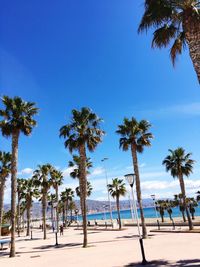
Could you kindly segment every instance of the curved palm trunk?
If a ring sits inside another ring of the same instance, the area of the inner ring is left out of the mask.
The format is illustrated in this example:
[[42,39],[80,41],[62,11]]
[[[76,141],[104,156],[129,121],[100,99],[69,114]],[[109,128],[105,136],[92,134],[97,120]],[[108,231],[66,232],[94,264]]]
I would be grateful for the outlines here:
[[186,222],[185,213],[183,209],[181,210],[183,221]]
[[46,239],[47,235],[46,237],[46,212],[47,200],[46,198],[47,194],[45,193],[43,193],[42,200],[42,209],[43,223],[43,239]]
[[186,11],[183,21],[183,27],[185,34],[187,43],[189,47],[189,50],[190,56],[192,60],[194,68],[196,72],[199,82],[200,84],[200,20],[194,18],[190,12],[189,10],[187,13]]
[[195,220],[194,212],[191,213],[192,216],[192,220]]
[[172,220],[172,216],[171,212],[168,212],[170,219],[171,220]]
[[80,197],[80,201],[82,214],[83,224],[83,235],[84,233],[83,246],[84,248],[87,247],[87,209],[86,205],[87,191],[87,186],[86,167],[86,155],[85,146],[83,145],[79,148],[80,160],[80,175],[79,179]]
[[162,222],[164,223],[164,214],[162,212],[160,213]]
[[4,196],[5,184],[5,180],[2,176],[1,178],[0,193],[0,237],[1,235],[1,227],[3,219],[3,212],[4,208],[3,210],[4,202]]
[[137,145],[133,144],[131,146],[132,157],[133,161],[134,171],[136,178],[136,184],[137,200],[139,205],[140,211],[141,220],[142,226],[142,230],[143,238],[147,238],[147,231],[145,221],[143,209],[142,204],[141,190],[140,181],[138,165],[137,154],[136,150],[136,146]]
[[121,222],[120,209],[119,201],[119,197],[116,197],[116,202],[118,215],[119,225],[119,229],[121,229]]
[[182,174],[179,174],[179,179],[181,190],[182,195],[183,199],[183,205],[185,209],[188,221],[189,229],[191,230],[193,229],[193,225],[190,215],[187,205],[186,200],[185,186],[184,181]]
[[17,172],[18,154],[18,147],[19,131],[17,131],[12,134],[12,150],[11,169],[11,240],[10,253],[10,257],[15,257],[15,237],[16,219],[16,200],[17,182]]

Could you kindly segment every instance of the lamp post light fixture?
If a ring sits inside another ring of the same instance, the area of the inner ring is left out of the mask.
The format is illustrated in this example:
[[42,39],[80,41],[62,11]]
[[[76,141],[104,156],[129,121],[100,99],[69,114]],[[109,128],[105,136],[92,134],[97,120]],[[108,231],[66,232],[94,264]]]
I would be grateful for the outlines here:
[[133,206],[136,219],[137,223],[138,233],[140,246],[141,250],[142,258],[142,265],[148,264],[147,263],[147,261],[145,257],[145,253],[143,244],[143,240],[141,234],[139,222],[137,209],[135,200],[133,188],[135,180],[135,174],[128,174],[123,176],[125,177],[125,178],[129,185],[130,185],[131,189],[132,196],[133,200]]
[[104,164],[104,167],[106,180],[106,184],[108,197],[109,206],[110,214],[111,225],[113,226],[113,225],[112,210],[110,196],[108,188],[108,179],[106,167],[105,161],[109,159],[108,158],[104,158],[101,160]]

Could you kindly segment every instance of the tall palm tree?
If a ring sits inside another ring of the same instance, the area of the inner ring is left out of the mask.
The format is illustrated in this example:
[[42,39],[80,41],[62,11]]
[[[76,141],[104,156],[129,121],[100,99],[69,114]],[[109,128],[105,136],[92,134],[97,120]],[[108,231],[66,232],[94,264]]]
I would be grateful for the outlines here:
[[116,179],[112,179],[112,184],[108,184],[108,188],[109,192],[113,198],[116,198],[116,203],[118,215],[119,227],[120,230],[121,228],[121,224],[120,207],[119,202],[120,196],[125,196],[126,192],[126,189],[125,184],[122,179],[114,178]]
[[149,132],[151,125],[148,121],[144,120],[138,121],[133,117],[129,120],[128,118],[124,118],[123,123],[123,124],[118,126],[118,130],[115,132],[120,135],[121,135],[120,142],[119,140],[120,145],[120,149],[121,148],[125,151],[126,151],[130,148],[131,150],[134,170],[135,176],[136,174],[136,186],[137,198],[140,210],[140,212],[142,227],[143,238],[147,238],[147,232],[142,204],[141,188],[140,183],[140,179],[138,163],[137,153],[142,153],[144,149],[144,147],[148,147],[151,146],[151,140],[153,137],[152,133]]
[[17,178],[17,197],[18,201],[17,208],[17,222],[18,238],[20,235],[20,203],[23,198],[23,194],[25,187],[25,182],[26,180],[22,178]]
[[46,165],[38,165],[38,169],[35,170],[33,176],[34,182],[40,189],[42,205],[42,209],[43,225],[43,230],[44,236],[43,234],[43,239],[46,239],[47,236],[46,231],[46,216],[47,202],[47,198],[48,192],[52,184],[52,181],[50,175],[52,168],[53,167],[49,164],[44,164]]
[[161,48],[166,47],[172,45],[170,49],[170,55],[174,66],[175,61],[178,54],[181,54],[186,45],[188,45],[189,49],[190,56],[192,60],[194,68],[198,77],[200,83],[200,4],[199,0],[163,0],[159,1],[151,0],[145,0],[145,10],[142,18],[140,23],[138,31],[141,32],[151,29],[155,30],[153,36],[152,47],[156,47]]
[[71,202],[73,199],[74,195],[74,191],[70,188],[65,188],[65,191],[61,192],[61,199],[63,203],[63,224],[64,222],[66,226],[67,220],[68,210],[69,206],[68,208],[69,202]]
[[12,137],[12,148],[11,171],[11,208],[12,216],[11,223],[11,240],[10,253],[10,257],[15,257],[15,235],[16,219],[15,221],[16,215],[16,197],[17,181],[18,145],[19,138],[21,133],[27,136],[31,134],[33,128],[36,124],[36,122],[32,117],[37,114],[38,110],[35,106],[36,103],[23,101],[20,97],[11,98],[7,96],[3,96],[2,101],[5,109],[0,109],[0,117],[4,117],[0,122],[0,126],[3,136]]
[[60,137],[64,137],[66,139],[64,144],[66,148],[68,148],[71,153],[74,151],[78,151],[80,158],[80,164],[79,169],[80,173],[79,182],[81,196],[80,197],[81,208],[83,221],[83,230],[84,236],[83,243],[83,247],[87,247],[87,219],[86,215],[87,211],[86,205],[87,189],[87,172],[86,165],[87,157],[86,152],[87,148],[90,152],[93,152],[97,146],[102,140],[102,137],[104,133],[99,127],[102,120],[94,113],[88,108],[84,107],[80,110],[72,110],[72,118],[69,124],[64,125],[60,130]]
[[37,185],[34,180],[33,178],[29,178],[31,179],[26,179],[24,183],[23,190],[23,194],[22,196],[25,201],[25,205],[27,220],[27,229],[26,236],[28,236],[30,235],[30,231],[31,213],[31,209],[33,201],[33,198],[37,198],[39,197],[39,193]]
[[0,151],[0,237],[1,235],[1,228],[3,216],[4,198],[5,183],[10,173],[11,169],[11,154],[8,152]]
[[[49,193],[47,196],[48,204],[48,208],[50,205],[51,213],[51,217],[52,229],[54,229],[54,213],[53,215],[54,204],[56,201],[56,195],[52,193]],[[56,228],[57,230],[58,232],[58,227]]]
[[195,161],[190,158],[191,157],[191,153],[186,154],[184,149],[180,147],[175,150],[169,150],[170,154],[163,160],[163,165],[165,165],[167,173],[169,171],[174,178],[178,178],[179,180],[183,202],[183,206],[186,212],[189,226],[189,229],[192,230],[193,228],[193,224],[190,215],[187,205],[186,200],[186,196],[185,185],[183,177],[184,176],[188,177],[192,172],[194,162]]
[[60,185],[62,185],[63,181],[63,176],[62,172],[57,170],[54,168],[52,168],[52,170],[50,172],[52,185],[55,190],[55,196],[56,194],[55,200],[57,204],[56,207],[56,221],[57,233],[59,230],[59,218],[58,207],[59,195],[58,190]]

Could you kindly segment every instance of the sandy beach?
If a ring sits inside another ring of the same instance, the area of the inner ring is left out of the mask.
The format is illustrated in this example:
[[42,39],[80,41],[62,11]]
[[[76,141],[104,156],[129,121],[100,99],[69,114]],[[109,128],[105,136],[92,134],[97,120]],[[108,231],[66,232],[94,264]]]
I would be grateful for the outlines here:
[[[88,231],[88,238],[89,244],[88,248],[82,248],[82,231],[74,228],[65,229],[64,236],[59,237],[59,246],[55,248],[55,234],[49,231],[47,240],[42,240],[42,231],[34,228],[33,235],[34,240],[30,240],[30,237],[23,237],[17,238],[16,247],[17,254],[15,258],[8,258],[9,249],[0,250],[0,266],[5,267],[17,267],[21,266],[26,267],[41,267],[45,266],[52,267],[56,266],[91,267],[105,267],[140,266],[141,256],[136,227],[127,227],[121,231],[110,231],[92,230]],[[148,266],[200,266],[200,258],[199,254],[200,240],[200,234],[196,233],[191,233],[187,234],[181,233],[151,233],[148,228],[149,234],[149,238],[144,241],[146,257],[149,262]]]

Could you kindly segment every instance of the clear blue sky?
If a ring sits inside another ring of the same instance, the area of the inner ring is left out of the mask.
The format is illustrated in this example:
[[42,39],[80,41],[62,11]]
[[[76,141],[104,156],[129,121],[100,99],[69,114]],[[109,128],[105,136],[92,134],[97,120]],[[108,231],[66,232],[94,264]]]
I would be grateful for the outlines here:
[[[152,147],[147,149],[139,158],[141,166],[141,176],[144,198],[155,192],[159,196],[167,196],[179,191],[178,186],[160,164],[166,155],[169,147],[173,149],[181,145],[188,151],[193,152],[193,157],[196,161],[194,173],[187,183],[188,192],[192,194],[200,184],[199,165],[200,159],[199,144],[200,122],[200,90],[187,49],[179,59],[174,70],[169,58],[169,49],[159,50],[151,50],[151,34],[137,35],[137,29],[143,10],[143,0],[137,1],[103,0],[99,1],[89,0],[61,0],[57,2],[50,0],[4,1],[1,6],[0,17],[0,76],[0,95],[20,96],[26,100],[36,102],[40,110],[37,120],[38,124],[30,138],[21,136],[19,150],[19,175],[28,177],[33,169],[39,164],[49,162],[65,171],[65,186],[75,186],[74,182],[68,177],[67,163],[71,158],[70,154],[64,149],[63,140],[59,139],[59,128],[68,122],[71,109],[87,106],[104,119],[103,128],[107,133],[102,144],[98,148],[91,156],[94,164],[93,174],[89,177],[93,184],[94,190],[92,198],[99,199],[106,199],[105,180],[101,162],[102,157],[109,157],[107,164],[109,179],[132,171],[130,153],[120,151],[118,145],[118,137],[115,133],[117,125],[121,123],[124,116],[134,116],[139,119],[145,118],[153,124],[152,131],[155,136]],[[10,141],[0,137],[0,148],[4,150],[10,150]],[[5,196],[9,202],[9,187]]]

